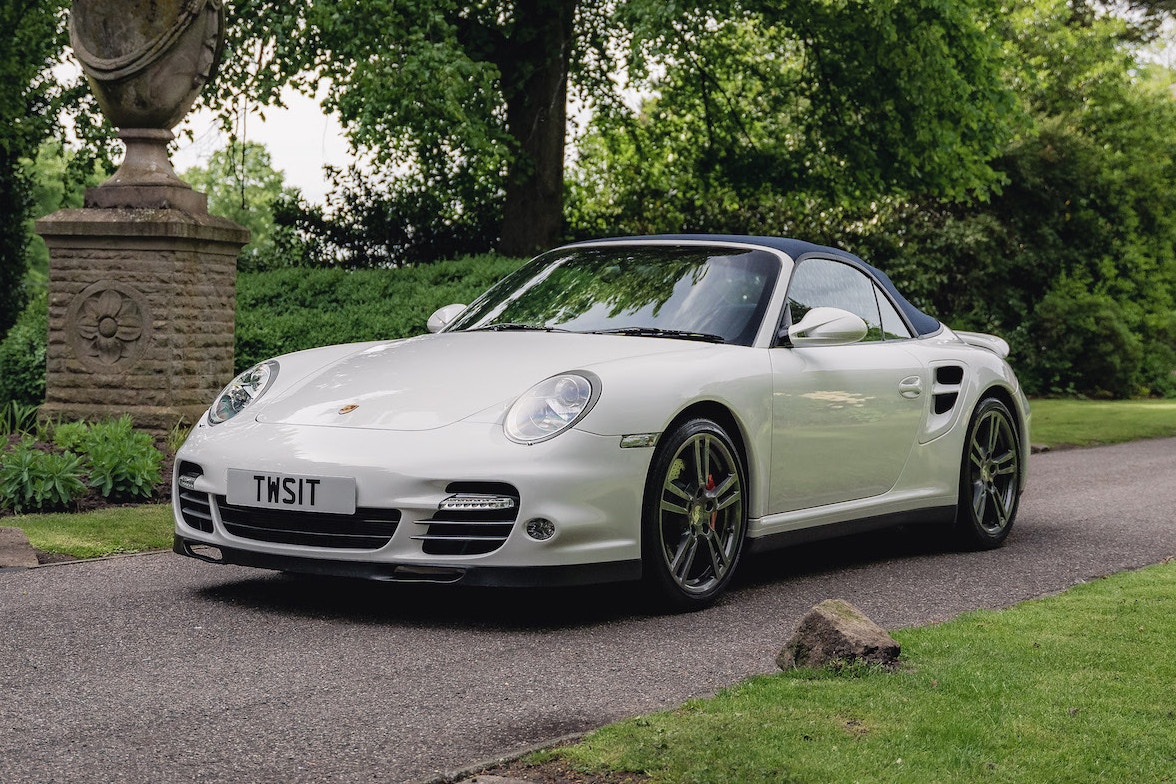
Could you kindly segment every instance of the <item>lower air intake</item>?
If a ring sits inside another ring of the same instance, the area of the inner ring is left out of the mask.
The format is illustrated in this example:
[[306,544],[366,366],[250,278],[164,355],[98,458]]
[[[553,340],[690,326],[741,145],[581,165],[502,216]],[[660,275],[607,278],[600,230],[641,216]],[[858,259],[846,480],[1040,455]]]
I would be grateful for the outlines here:
[[379,549],[388,544],[397,529],[401,516],[399,510],[387,509],[360,508],[352,515],[341,515],[294,511],[261,509],[228,504],[223,496],[217,496],[217,504],[223,525],[228,533],[238,537],[266,542],[338,549]]

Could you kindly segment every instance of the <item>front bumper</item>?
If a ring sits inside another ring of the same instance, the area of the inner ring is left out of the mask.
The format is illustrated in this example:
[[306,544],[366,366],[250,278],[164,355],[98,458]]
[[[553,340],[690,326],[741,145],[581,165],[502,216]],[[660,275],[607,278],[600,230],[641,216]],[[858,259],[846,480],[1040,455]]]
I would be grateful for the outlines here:
[[[571,430],[548,442],[527,446],[508,441],[498,425],[465,422],[431,431],[396,431],[279,425],[232,421],[223,425],[198,427],[177,455],[173,492],[176,552],[204,560],[288,571],[399,581],[453,582],[469,585],[531,586],[569,585],[640,578],[640,527],[642,499],[652,448],[620,448],[620,439]],[[355,477],[357,508],[393,512],[392,532],[379,543],[355,547],[337,544],[325,547],[255,538],[246,528],[226,524],[224,510],[230,468],[294,475]],[[500,545],[489,552],[439,554],[424,543],[442,502],[456,487],[509,486],[517,490],[517,516],[507,527]],[[526,522],[538,518],[554,522],[556,535],[541,542],[526,535]],[[193,518],[191,499],[200,501],[203,518]],[[191,472],[181,488],[178,479],[184,470]],[[215,548],[215,558],[204,548]]]

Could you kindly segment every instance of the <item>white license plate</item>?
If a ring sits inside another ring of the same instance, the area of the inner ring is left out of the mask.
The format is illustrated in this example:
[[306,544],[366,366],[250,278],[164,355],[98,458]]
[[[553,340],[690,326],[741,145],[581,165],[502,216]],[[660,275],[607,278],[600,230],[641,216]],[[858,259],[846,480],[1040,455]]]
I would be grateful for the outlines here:
[[356,506],[356,490],[355,479],[351,477],[329,477],[281,474],[237,469],[228,469],[227,499],[230,504],[266,508],[341,514],[354,514]]

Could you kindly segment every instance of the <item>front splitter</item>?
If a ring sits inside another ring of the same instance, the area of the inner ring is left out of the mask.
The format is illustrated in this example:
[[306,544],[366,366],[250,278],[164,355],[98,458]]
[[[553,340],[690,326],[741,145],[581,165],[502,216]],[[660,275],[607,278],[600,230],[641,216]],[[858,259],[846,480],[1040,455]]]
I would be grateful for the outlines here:
[[633,560],[554,566],[514,567],[464,565],[448,566],[325,559],[261,553],[191,540],[176,534],[172,547],[175,553],[210,563],[235,565],[286,572],[373,580],[382,582],[456,584],[477,587],[530,588],[551,587],[564,587],[639,580],[642,575],[641,560]]

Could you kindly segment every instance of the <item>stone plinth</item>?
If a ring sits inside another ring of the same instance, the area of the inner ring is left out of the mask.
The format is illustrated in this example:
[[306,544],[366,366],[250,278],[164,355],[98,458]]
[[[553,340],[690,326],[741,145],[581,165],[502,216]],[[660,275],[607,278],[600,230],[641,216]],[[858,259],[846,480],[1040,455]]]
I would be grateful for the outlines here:
[[172,209],[83,209],[62,210],[37,222],[36,229],[50,248],[49,321],[46,400],[41,417],[94,420],[130,414],[141,428],[166,431],[182,420],[193,424],[233,374],[236,256],[249,237],[248,230],[224,218]]

